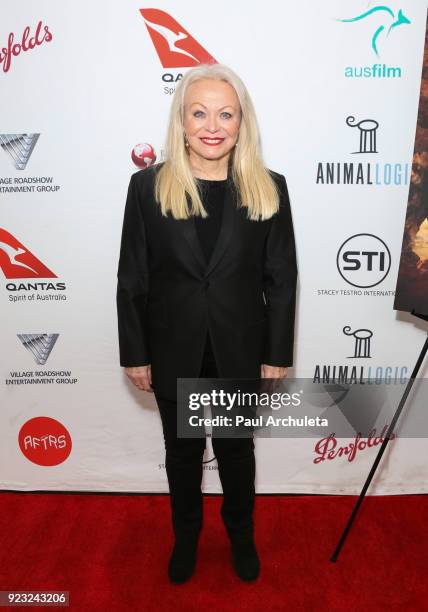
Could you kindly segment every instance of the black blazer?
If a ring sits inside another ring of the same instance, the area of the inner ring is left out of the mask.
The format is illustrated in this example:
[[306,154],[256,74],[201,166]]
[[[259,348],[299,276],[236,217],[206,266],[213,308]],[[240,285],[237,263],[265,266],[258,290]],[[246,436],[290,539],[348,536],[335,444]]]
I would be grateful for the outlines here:
[[162,164],[157,164],[131,175],[124,215],[118,268],[117,301],[120,365],[125,367],[151,364],[152,385],[156,394],[167,399],[176,399],[176,378],[181,377],[198,378],[200,370],[207,332],[211,335],[213,350],[221,378],[260,378],[260,365],[291,366],[293,361],[294,327],[297,269],[293,227],[286,181],[281,174],[269,171],[280,189],[280,211],[270,219],[263,221],[251,221],[246,218],[247,208],[237,208],[238,194],[232,183],[225,200],[221,229],[210,260],[207,265],[198,240],[194,219],[175,220],[170,213],[164,218],[154,198],[154,176]]

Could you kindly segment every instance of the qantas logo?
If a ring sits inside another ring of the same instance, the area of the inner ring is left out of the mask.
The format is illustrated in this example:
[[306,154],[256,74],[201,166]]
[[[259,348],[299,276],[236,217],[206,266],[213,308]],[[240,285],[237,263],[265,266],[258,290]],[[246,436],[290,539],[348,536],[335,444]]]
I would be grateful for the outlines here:
[[163,67],[164,68],[173,68],[192,67],[204,63],[218,63],[211,54],[205,49],[172,17],[167,13],[158,9],[139,9],[142,15],[151,38]]
[[0,266],[4,274],[7,279],[28,278],[56,278],[57,276],[39,260],[23,245],[11,234],[0,227]]

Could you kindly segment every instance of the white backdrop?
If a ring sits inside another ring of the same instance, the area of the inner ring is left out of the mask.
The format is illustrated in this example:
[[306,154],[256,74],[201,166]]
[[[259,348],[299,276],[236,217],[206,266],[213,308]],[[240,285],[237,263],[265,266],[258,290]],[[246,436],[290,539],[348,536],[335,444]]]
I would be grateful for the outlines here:
[[[145,4],[136,0],[1,1],[0,48],[6,48],[13,32],[11,62],[1,51],[0,168],[1,228],[0,244],[1,370],[1,405],[0,488],[22,490],[167,491],[160,421],[153,396],[132,389],[119,366],[115,293],[120,234],[129,175],[138,170],[130,155],[136,145],[148,142],[160,162],[171,95],[165,91],[186,68],[176,52],[177,67],[163,67],[140,10]],[[251,92],[259,120],[266,165],[286,176],[290,193],[298,253],[299,287],[294,376],[313,378],[317,366],[356,365],[368,373],[411,370],[425,339],[425,325],[392,309],[406,209],[418,103],[427,5],[425,0],[389,1],[389,11],[377,11],[349,23],[339,20],[356,18],[379,4],[362,0],[313,0],[298,4],[219,1],[204,14],[198,1],[149,3],[172,17],[218,61],[228,64],[241,75]],[[376,449],[362,449],[351,462],[345,454],[316,464],[315,440],[257,439],[257,492],[358,493]],[[426,439],[390,442],[382,469],[370,490],[372,494],[428,492]],[[369,271],[366,259],[358,272],[344,271],[338,253],[343,242],[358,234],[350,243],[357,252],[367,246],[390,257],[390,269],[386,277],[377,267]],[[348,324],[352,330],[371,329],[370,354],[352,359],[355,340],[342,331]],[[204,475],[204,491],[220,492],[215,460],[208,447]],[[350,117],[375,122],[376,146],[360,143],[361,128],[346,124]],[[354,182],[325,181],[328,162],[336,169],[353,163]],[[23,134],[40,134],[30,155]],[[401,9],[408,20],[386,33]],[[43,346],[52,349],[45,363],[37,363]],[[371,37],[382,24],[385,28],[377,39],[377,55]],[[36,45],[28,44],[41,21]],[[23,49],[19,49],[27,25],[29,29]],[[57,277],[40,270],[40,261]],[[36,335],[30,343],[17,335]],[[172,26],[161,14],[159,24]],[[24,169],[14,167],[19,155]],[[347,446],[353,440],[339,440],[339,445]]]

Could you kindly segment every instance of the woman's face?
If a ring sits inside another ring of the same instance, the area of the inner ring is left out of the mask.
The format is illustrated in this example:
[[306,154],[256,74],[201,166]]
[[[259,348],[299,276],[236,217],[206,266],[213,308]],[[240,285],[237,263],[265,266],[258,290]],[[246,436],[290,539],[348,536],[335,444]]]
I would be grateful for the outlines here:
[[184,99],[184,131],[189,144],[188,149],[190,157],[197,164],[203,160],[218,160],[223,159],[227,160],[238,138],[241,116],[239,100],[233,87],[228,82],[211,79],[201,79],[190,84],[186,91]]

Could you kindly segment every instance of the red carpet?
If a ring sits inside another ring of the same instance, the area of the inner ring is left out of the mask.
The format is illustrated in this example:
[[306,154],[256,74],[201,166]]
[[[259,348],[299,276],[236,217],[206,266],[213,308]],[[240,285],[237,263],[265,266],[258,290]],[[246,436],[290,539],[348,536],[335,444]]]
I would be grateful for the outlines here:
[[172,542],[168,497],[160,496],[0,493],[0,589],[66,590],[70,592],[70,609],[81,611],[161,610],[226,612],[302,610],[345,611],[399,610],[426,611],[428,604],[428,526],[428,496],[391,496],[366,498],[337,563],[332,565],[329,559],[355,500],[350,497],[293,496],[289,497],[258,496],[256,504],[257,543],[262,563],[262,572],[256,584],[245,584],[233,575],[228,543],[219,515],[220,497],[205,497],[205,520],[196,573],[190,582],[179,586],[169,585],[166,568]]

